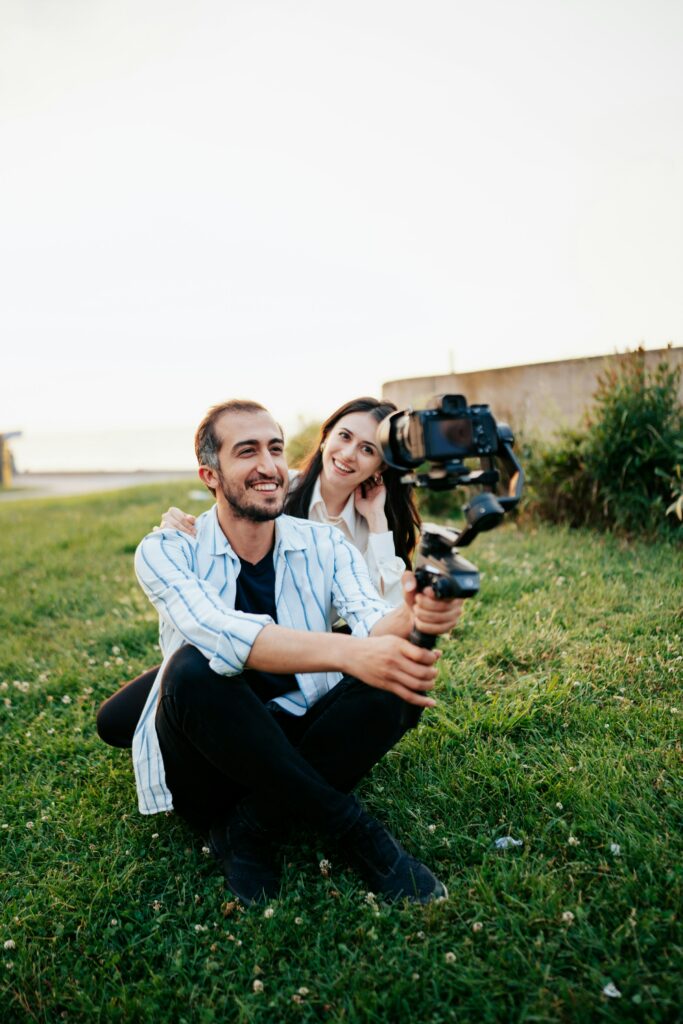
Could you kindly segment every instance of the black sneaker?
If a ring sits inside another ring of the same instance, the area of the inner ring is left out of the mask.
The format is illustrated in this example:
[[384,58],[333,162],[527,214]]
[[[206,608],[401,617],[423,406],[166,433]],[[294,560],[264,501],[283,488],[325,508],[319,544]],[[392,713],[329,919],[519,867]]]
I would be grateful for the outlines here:
[[363,811],[357,821],[339,840],[343,851],[351,864],[363,878],[373,892],[390,900],[406,899],[412,902],[425,904],[438,899],[446,899],[448,895],[446,888],[425,865],[408,854],[381,823]]
[[274,898],[279,892],[280,878],[274,855],[274,851],[268,835],[251,828],[236,811],[227,824],[215,825],[209,831],[209,846],[214,856],[220,863],[228,885],[233,893],[247,906]]

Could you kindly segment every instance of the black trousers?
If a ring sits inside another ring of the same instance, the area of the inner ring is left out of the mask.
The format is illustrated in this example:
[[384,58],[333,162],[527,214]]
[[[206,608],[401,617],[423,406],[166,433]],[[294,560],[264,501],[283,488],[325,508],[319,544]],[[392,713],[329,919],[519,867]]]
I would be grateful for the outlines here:
[[246,676],[226,677],[213,672],[203,654],[187,645],[174,654],[166,669],[156,716],[156,728],[163,757],[166,779],[176,811],[200,829],[225,819],[239,802],[241,813],[257,827],[275,829],[300,818],[329,833],[340,834],[356,820],[360,808],[350,792],[391,747],[418,721],[422,710],[385,691],[374,688],[352,677],[346,677],[302,717],[291,716],[274,705],[264,705],[250,687]]

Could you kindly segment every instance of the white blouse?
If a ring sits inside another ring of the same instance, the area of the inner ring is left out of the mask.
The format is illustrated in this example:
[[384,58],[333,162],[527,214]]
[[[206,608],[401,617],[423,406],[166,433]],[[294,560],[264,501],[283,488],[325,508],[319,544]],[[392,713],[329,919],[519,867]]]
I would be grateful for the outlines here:
[[[308,519],[337,527],[344,535],[364,556],[372,582],[382,597],[390,604],[395,607],[402,603],[403,597],[401,578],[406,569],[405,562],[396,554],[393,533],[389,531],[378,533],[371,533],[365,518],[356,511],[352,492],[339,517],[334,517],[328,513],[320,491],[320,478],[317,478],[308,511]],[[294,472],[290,472],[292,486],[296,486]]]

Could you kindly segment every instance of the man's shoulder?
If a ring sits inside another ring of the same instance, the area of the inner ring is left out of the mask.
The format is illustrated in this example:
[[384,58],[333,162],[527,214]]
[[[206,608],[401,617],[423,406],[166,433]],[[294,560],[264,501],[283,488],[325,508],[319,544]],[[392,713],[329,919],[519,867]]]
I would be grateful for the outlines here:
[[338,528],[329,524],[290,516],[282,515],[277,520],[279,537],[283,543],[284,549],[296,549],[315,548],[319,553],[326,550],[334,557],[334,551],[340,544],[351,550],[355,550]]
[[333,533],[343,537],[341,533],[337,528],[325,523],[308,519],[300,518],[288,515],[281,515],[277,521],[281,526],[281,532],[287,534],[291,533],[296,534],[302,537],[309,537],[315,533],[322,533],[329,536]]

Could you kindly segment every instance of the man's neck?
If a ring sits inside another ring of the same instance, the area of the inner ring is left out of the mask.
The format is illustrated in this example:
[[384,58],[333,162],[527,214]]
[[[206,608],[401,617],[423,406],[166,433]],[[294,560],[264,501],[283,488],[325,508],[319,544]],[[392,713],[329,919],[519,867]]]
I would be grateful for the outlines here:
[[218,518],[219,524],[234,551],[240,558],[253,564],[260,562],[272,548],[274,542],[275,524],[273,520],[262,522],[255,522],[235,515],[229,505],[218,502]]

